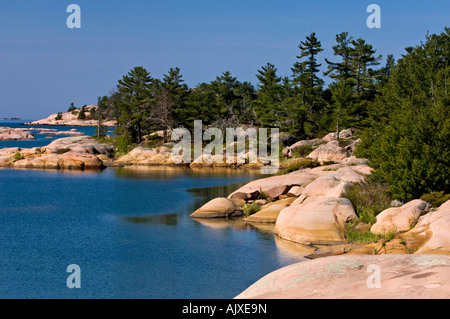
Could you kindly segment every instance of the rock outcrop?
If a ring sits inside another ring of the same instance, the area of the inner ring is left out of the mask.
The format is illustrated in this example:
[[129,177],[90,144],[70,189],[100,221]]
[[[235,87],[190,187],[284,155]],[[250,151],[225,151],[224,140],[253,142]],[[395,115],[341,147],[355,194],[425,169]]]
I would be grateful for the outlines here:
[[[80,109],[76,109],[72,112],[65,112],[60,114],[61,116],[59,120],[58,114],[52,114],[47,118],[27,123],[24,124],[28,125],[39,125],[62,126],[97,126],[99,122],[95,119],[86,120],[84,119],[78,119],[78,114],[80,111]],[[105,126],[116,126],[116,121],[104,121],[102,124]],[[86,113],[87,115],[92,108],[97,108],[97,105],[89,105],[85,107]]]
[[447,201],[436,210],[422,216],[414,228],[400,236],[402,238],[415,254],[446,254],[450,255],[450,201]]
[[275,228],[275,234],[284,239],[299,243],[306,245],[315,244],[333,244],[346,242],[345,233],[346,223],[357,218],[352,204],[348,199],[332,197],[323,197],[319,199],[295,205],[295,203],[281,211],[276,221]]
[[423,200],[417,199],[410,202],[400,207],[395,207],[389,208],[385,210],[376,216],[376,222],[371,228],[371,232],[377,234],[386,234],[391,232],[395,232],[399,233],[409,231],[417,222],[419,218],[423,213],[428,212],[429,204]]
[[261,210],[260,211],[245,218],[243,220],[250,223],[275,223],[278,218],[280,211],[288,207],[295,201],[296,197],[288,197],[288,198],[277,200],[279,201],[271,202],[261,206]]
[[351,155],[347,149],[343,147],[339,146],[339,142],[337,140],[333,140],[329,142],[321,145],[306,157],[320,162],[335,161],[339,161],[343,160],[347,158]]
[[[371,299],[450,299],[450,256],[430,255],[382,255],[378,256],[358,255],[345,255],[343,256],[335,256],[300,262],[277,270],[260,279],[236,297],[236,299]],[[376,278],[378,270],[380,281]]]
[[9,141],[30,140],[35,140],[35,138],[33,134],[27,130],[26,129],[18,128],[0,127],[0,141]]
[[121,163],[127,165],[169,165],[174,164],[172,159],[171,152],[169,148],[165,146],[154,148],[150,148],[138,147],[134,149],[127,154],[123,156],[116,160],[117,163]]
[[[207,203],[198,209],[190,215],[193,218],[227,218],[233,215],[242,215],[242,206],[236,205],[238,202],[225,198],[220,198],[220,197],[212,200]],[[243,204],[243,202],[240,203]]]
[[72,152],[67,152],[67,153],[56,155],[58,154],[42,155],[33,157],[33,156],[28,157],[25,159],[14,162],[14,168],[28,168],[51,169],[70,169],[83,170],[87,169],[91,170],[96,169],[102,169],[105,167],[103,163],[97,156],[90,154],[83,154]]
[[0,149],[0,167],[28,168],[47,169],[76,169],[80,170],[91,169],[101,169],[105,168],[103,160],[111,157],[113,152],[112,147],[101,144],[87,136],[82,136],[78,137],[69,137],[58,139],[54,141],[45,147],[38,147],[27,149],[17,148],[19,147]]
[[85,136],[66,137],[55,140],[45,147],[41,148],[42,152],[46,152],[48,154],[58,154],[66,152],[80,153],[84,153],[96,155],[100,155],[111,156],[114,151],[112,147],[99,143],[91,137],[83,135]]

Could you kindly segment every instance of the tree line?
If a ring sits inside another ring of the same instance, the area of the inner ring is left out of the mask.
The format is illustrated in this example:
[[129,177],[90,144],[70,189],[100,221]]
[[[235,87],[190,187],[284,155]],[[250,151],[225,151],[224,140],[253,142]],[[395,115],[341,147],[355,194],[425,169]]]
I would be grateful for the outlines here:
[[[392,55],[387,55],[385,65],[380,65],[382,58],[371,45],[361,38],[354,38],[346,32],[338,34],[332,47],[334,58],[330,60],[326,59],[326,71],[322,72],[318,59],[324,50],[314,31],[298,44],[299,54],[289,76],[281,76],[273,63],[267,63],[257,70],[257,85],[240,81],[229,72],[224,72],[213,81],[190,88],[185,84],[179,67],[172,68],[160,79],[156,79],[143,66],[135,67],[120,79],[109,95],[99,98],[99,109],[111,119],[117,119],[116,134],[123,144],[141,143],[144,136],[156,130],[168,131],[177,127],[192,129],[194,120],[201,119],[205,126],[221,128],[245,125],[272,127],[294,134],[299,140],[319,136],[348,127],[359,129],[362,135],[362,142],[356,151],[358,155],[368,158],[375,169],[375,177],[387,182],[394,197],[405,199],[433,191],[443,191],[449,194],[449,149],[450,131],[449,108],[450,100],[449,91],[450,28],[446,28],[441,34],[427,35],[424,43],[406,48],[406,52],[397,62]],[[324,77],[330,77],[331,83],[325,87]]]

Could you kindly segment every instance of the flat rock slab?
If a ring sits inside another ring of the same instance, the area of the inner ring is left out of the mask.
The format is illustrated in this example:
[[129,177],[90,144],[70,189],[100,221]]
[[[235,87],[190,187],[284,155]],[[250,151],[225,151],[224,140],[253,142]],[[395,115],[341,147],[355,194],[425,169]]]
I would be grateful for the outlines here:
[[[380,255],[376,256],[364,255],[342,255],[309,260],[291,265],[272,272],[259,280],[236,297],[236,299],[383,299],[450,299],[450,256],[440,255]],[[378,288],[376,278],[377,274],[381,275]]]

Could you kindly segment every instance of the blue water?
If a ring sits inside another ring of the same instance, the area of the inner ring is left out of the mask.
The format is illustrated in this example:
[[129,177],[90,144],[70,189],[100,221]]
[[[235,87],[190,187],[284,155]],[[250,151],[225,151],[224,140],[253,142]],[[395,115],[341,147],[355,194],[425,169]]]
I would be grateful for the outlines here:
[[[34,130],[30,132],[35,136],[36,140],[22,141],[0,141],[0,148],[15,147],[26,148],[41,147],[50,144],[53,140],[58,139],[64,137],[71,136],[69,135],[59,135],[59,136],[47,134],[39,134],[38,135],[39,131]],[[64,126],[50,126],[22,125],[25,123],[22,121],[8,121],[0,120],[0,127],[23,128],[35,128],[56,129],[59,131],[68,131],[72,129],[75,129],[92,137],[95,133],[95,127]],[[108,136],[113,129],[114,128],[108,128]]]
[[[301,254],[293,253],[277,243],[270,229],[258,229],[239,221],[196,221],[188,215],[208,200],[217,196],[225,196],[244,182],[256,177],[253,173],[236,170],[195,170],[176,168],[129,167],[125,168],[108,168],[101,172],[82,172],[0,169],[0,298],[130,298],[175,299],[233,298],[264,275],[281,267],[302,260]],[[69,264],[78,264],[81,270],[81,288],[69,289],[65,283],[69,275],[66,271]]]
[[[195,169],[168,167],[139,167],[108,168],[103,171],[89,172],[38,170],[0,169],[0,298],[131,298],[174,299],[233,298],[263,276],[270,272],[303,259],[302,255],[290,244],[274,237],[273,226],[252,227],[241,220],[194,220],[188,215],[212,198],[226,196],[247,181],[260,177],[257,172],[231,169]],[[67,266],[77,264],[81,270],[81,288],[68,289],[66,282],[68,277]],[[52,139],[40,138],[34,141],[0,142],[0,147],[35,147],[47,145]],[[93,127],[75,127],[89,135],[95,134]],[[0,126],[21,127],[20,122],[0,122]],[[72,127],[54,127],[60,130],[68,130]]]

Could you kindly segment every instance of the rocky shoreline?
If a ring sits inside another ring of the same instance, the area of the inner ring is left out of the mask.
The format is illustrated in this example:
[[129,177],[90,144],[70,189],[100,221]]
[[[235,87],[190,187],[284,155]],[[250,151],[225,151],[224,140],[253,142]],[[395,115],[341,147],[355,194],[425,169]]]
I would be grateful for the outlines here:
[[[51,115],[47,118],[34,121],[23,124],[28,125],[53,126],[97,126],[99,122],[95,119],[79,119],[78,116],[80,109],[76,109],[71,112],[63,112]],[[102,123],[105,126],[112,127],[116,126],[116,121],[112,120],[109,120]],[[90,105],[85,107],[85,111],[89,113],[92,108],[97,108],[97,105]]]
[[[427,202],[417,199],[385,210],[376,216],[376,224],[359,226],[368,228],[364,231],[382,235],[393,234],[388,238],[383,238],[371,243],[352,243],[346,239],[346,230],[349,223],[358,218],[351,202],[342,196],[345,189],[353,183],[362,183],[371,170],[366,164],[349,166],[342,163],[314,168],[296,171],[286,175],[270,177],[253,181],[243,186],[225,198],[215,198],[191,214],[192,218],[201,220],[241,218],[245,222],[258,228],[262,225],[274,225],[273,232],[276,241],[287,241],[298,246],[308,260],[283,268],[265,276],[235,298],[272,298],[416,298],[450,298],[450,208],[450,200],[436,208],[431,208]],[[367,288],[367,267],[374,264],[381,267],[383,274],[382,289],[376,290]],[[255,214],[245,217],[245,206],[257,204],[260,209]],[[347,288],[341,289],[342,284]]]
[[[265,277],[236,298],[333,298],[359,296],[350,292],[331,294],[347,275],[350,279],[368,263],[383,264],[384,270],[389,272],[400,264],[406,266],[416,262],[416,256],[429,256],[430,263],[436,263],[441,266],[431,278],[435,284],[435,290],[427,290],[430,284],[418,279],[410,286],[416,289],[404,289],[405,297],[417,297],[417,290],[423,291],[425,298],[437,296],[450,297],[450,288],[447,275],[444,279],[442,273],[450,271],[450,257],[440,255],[450,255],[450,200],[433,209],[427,202],[418,199],[406,203],[396,204],[380,213],[373,224],[360,223],[355,226],[367,232],[382,235],[391,234],[389,239],[384,238],[370,243],[352,243],[346,238],[348,225],[359,218],[351,201],[342,196],[351,185],[365,182],[372,169],[365,159],[354,158],[353,151],[357,140],[348,138],[344,146],[339,143],[343,141],[331,133],[322,139],[298,142],[284,149],[282,154],[293,159],[286,163],[295,163],[296,149],[309,145],[311,151],[306,157],[307,161],[321,162],[322,166],[296,169],[286,174],[272,176],[251,181],[225,197],[212,199],[190,215],[205,224],[213,220],[221,219],[231,221],[236,219],[258,228],[270,225],[276,240],[297,245],[309,261],[287,267]],[[100,169],[117,166],[143,165],[179,166],[172,157],[170,145],[151,148],[138,146],[127,154],[115,158],[113,145],[104,145],[87,135],[62,138],[55,140],[47,146],[28,149],[14,148],[0,149],[0,167],[52,169],[75,169],[79,170]],[[259,168],[265,164],[225,164],[204,163],[203,159],[188,165],[193,168],[223,166],[248,169]],[[309,264],[317,265],[317,272],[312,271],[313,280],[300,287],[295,286]],[[332,267],[340,267],[346,271],[335,278],[322,270]],[[388,281],[385,297],[389,297],[397,281],[392,277]],[[320,282],[322,276],[331,284],[328,294]],[[417,277],[426,274],[430,267],[417,269]],[[379,298],[381,294],[371,294],[367,291],[360,294],[370,298]],[[338,266],[343,262],[361,265],[357,267]],[[256,212],[249,214],[249,208],[256,208]],[[264,284],[269,280],[275,284],[271,285]],[[282,288],[272,289],[279,283]],[[296,287],[293,291],[284,287]],[[395,259],[386,259],[388,255]]]

